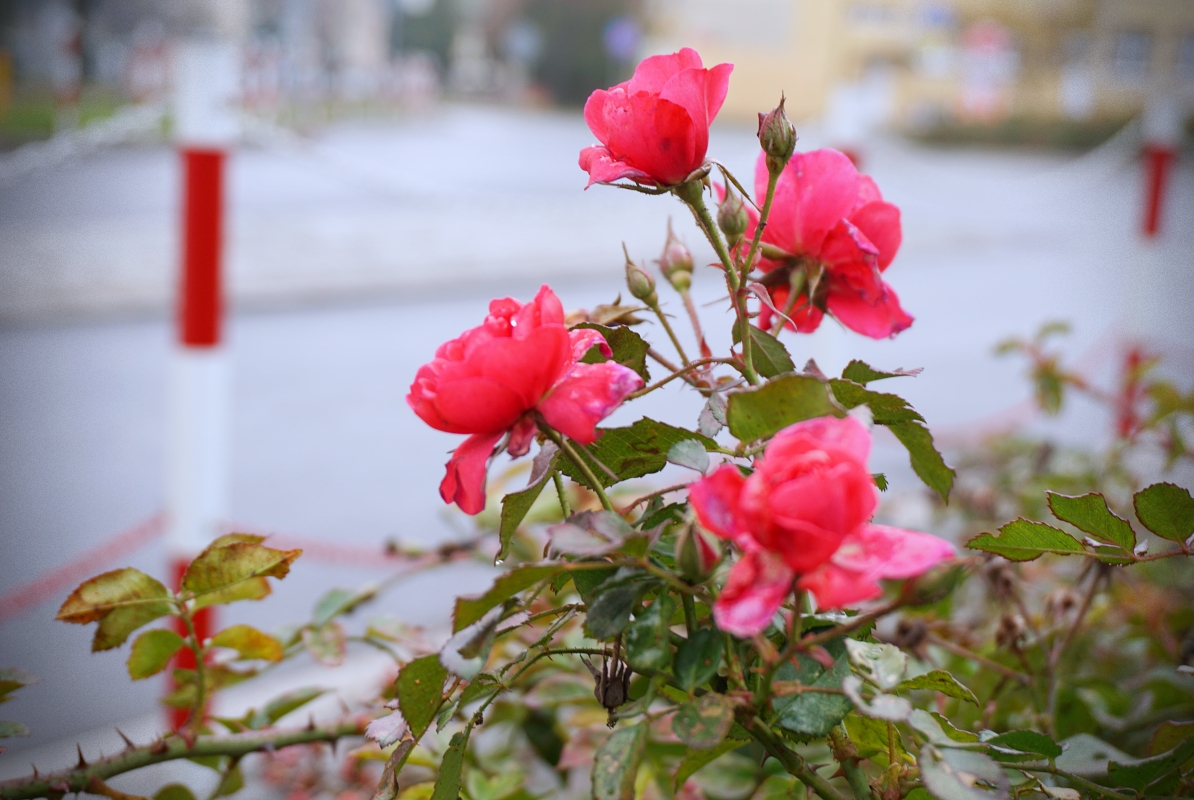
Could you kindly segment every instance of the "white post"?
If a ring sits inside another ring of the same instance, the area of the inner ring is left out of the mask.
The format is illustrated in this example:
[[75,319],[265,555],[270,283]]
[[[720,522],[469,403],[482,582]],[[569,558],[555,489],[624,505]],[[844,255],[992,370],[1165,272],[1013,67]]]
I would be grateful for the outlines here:
[[[235,101],[238,93],[239,51],[233,43],[215,40],[193,40],[178,46],[175,62],[175,124],[182,171],[181,262],[177,311],[177,340],[171,371],[166,490],[166,542],[176,587],[191,559],[219,534],[227,514],[228,459],[228,363],[222,339],[223,281],[224,174],[227,153],[239,134]],[[195,633],[202,641],[215,631],[211,607],[195,613]],[[195,668],[194,655],[184,648],[176,659],[176,667]],[[172,712],[171,723],[176,729],[187,722],[186,710]]]

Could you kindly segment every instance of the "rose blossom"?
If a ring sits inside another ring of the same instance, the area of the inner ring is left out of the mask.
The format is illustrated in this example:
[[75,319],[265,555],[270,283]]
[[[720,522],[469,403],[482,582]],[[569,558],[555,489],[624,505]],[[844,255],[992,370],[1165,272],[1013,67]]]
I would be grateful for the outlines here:
[[[823,266],[824,272],[811,304],[803,293],[789,315],[797,330],[808,333],[818,328],[825,308],[847,327],[875,339],[893,336],[912,325],[913,319],[900,307],[897,295],[881,276],[894,258],[902,240],[899,208],[885,201],[872,178],[860,174],[845,154],[829,149],[794,154],[780,175],[762,241],[791,255]],[[756,164],[756,197],[761,202],[765,196],[769,178],[764,155]],[[791,290],[786,280],[769,288],[773,303],[782,311],[787,305]],[[763,258],[758,267],[768,274],[789,266],[784,262]],[[774,318],[771,309],[763,307],[759,317],[759,327],[769,328]],[[748,207],[750,222],[747,238],[753,237],[759,214]]]
[[484,509],[486,465],[497,443],[507,433],[511,434],[504,448],[513,456],[526,454],[536,430],[536,411],[549,425],[580,444],[596,441],[595,425],[611,413],[632,392],[642,386],[642,380],[633,370],[611,361],[595,364],[578,362],[595,345],[608,357],[612,351],[599,332],[587,329],[570,330],[565,327],[562,303],[546,284],[531,302],[524,304],[510,298],[492,300],[485,322],[437,348],[434,360],[419,369],[406,400],[417,415],[433,428],[451,433],[472,434],[453,453],[439,491],[445,502],[455,502],[465,513],[476,514]]
[[727,464],[689,486],[689,499],[701,525],[712,533],[735,542],[744,553],[731,570],[727,583],[713,610],[718,627],[739,636],[752,636],[766,627],[794,585],[813,593],[820,608],[839,608],[881,595],[880,579],[914,577],[955,552],[950,544],[931,535],[871,524],[878,494],[866,465],[871,443],[870,431],[857,419],[825,417],[798,423],[778,432],[755,462],[752,474],[744,478],[736,466]]
[[579,166],[589,174],[589,183],[608,183],[625,178],[641,183],[665,186],[679,184],[704,163],[708,145],[709,126],[717,114],[726,96],[732,64],[721,64],[706,70],[699,55],[688,47],[676,53],[649,57],[639,64],[632,78],[607,90],[595,90],[587,100],[584,113],[589,128],[602,144],[581,150]]

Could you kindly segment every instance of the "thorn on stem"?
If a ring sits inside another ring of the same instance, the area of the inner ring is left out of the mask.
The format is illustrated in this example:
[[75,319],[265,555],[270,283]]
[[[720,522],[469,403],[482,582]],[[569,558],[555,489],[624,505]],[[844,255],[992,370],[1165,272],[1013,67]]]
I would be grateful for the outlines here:
[[128,736],[123,733],[119,728],[114,729],[126,744],[126,749],[135,749],[135,745]]
[[75,769],[85,769],[88,765],[82,753],[81,749],[81,745],[77,743],[78,762]]

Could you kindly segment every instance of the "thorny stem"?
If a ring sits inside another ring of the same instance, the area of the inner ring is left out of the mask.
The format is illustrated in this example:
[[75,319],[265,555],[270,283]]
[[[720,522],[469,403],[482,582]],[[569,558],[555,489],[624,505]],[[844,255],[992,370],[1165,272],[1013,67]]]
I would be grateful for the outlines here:
[[668,376],[634,392],[627,396],[628,400],[637,398],[656,390],[677,378],[683,377],[692,370],[708,365],[720,363],[739,368],[738,364],[732,359],[709,357],[686,363],[684,367],[675,370]]
[[961,645],[933,634],[928,634],[926,641],[931,644],[939,647],[962,658],[970,660],[1015,681],[1027,686],[1033,682],[1031,676],[1013,669],[977,653]]
[[1076,775],[1051,767],[1043,767],[1017,766],[1016,768],[1024,772],[1039,772],[1053,775],[1064,778],[1098,795],[1118,800],[1133,800],[1133,796],[1120,793]]
[[552,474],[552,478],[557,494],[562,513],[565,520],[571,515],[570,509],[562,479],[557,469]]
[[1092,568],[1093,574],[1090,585],[1085,594],[1073,623],[1067,627],[1061,639],[1054,644],[1048,656],[1048,678],[1049,682],[1047,718],[1052,733],[1056,729],[1056,715],[1059,691],[1059,682],[1057,678],[1057,667],[1065,650],[1082,624],[1097,593],[1105,577],[1111,575],[1096,562]]
[[681,597],[685,620],[686,627],[688,636],[691,638],[697,627],[696,613],[695,608],[695,602],[692,595],[684,593]]
[[150,744],[127,749],[122,753],[87,764],[48,774],[0,782],[0,800],[31,800],[87,791],[93,779],[103,780],[150,765],[180,759],[207,756],[224,756],[239,757],[250,753],[318,742],[334,742],[341,738],[363,736],[366,720],[356,720],[327,726],[285,730],[255,731],[224,736],[202,737],[193,741],[181,736],[170,736]]
[[779,171],[769,171],[768,187],[763,206],[760,212],[760,216],[748,255],[742,267],[742,276],[743,282],[751,270],[761,244],[761,239],[767,223],[773,200],[779,175],[782,171],[782,166]]
[[644,502],[663,495],[676,491],[688,488],[689,483],[684,483],[657,490],[642,496],[622,508],[622,513],[626,513],[633,509]]
[[581,472],[589,483],[590,488],[594,490],[604,509],[611,512],[615,511],[614,507],[606,494],[602,485],[587,462],[580,456],[567,440],[540,418],[539,427],[542,432],[557,445]]
[[823,800],[846,800],[846,798],[826,780],[809,767],[801,756],[789,748],[758,719],[754,718],[748,722],[747,729],[753,738],[792,775],[814,791]]
[[206,650],[198,639],[191,612],[183,606],[180,614],[188,631],[189,640],[188,646],[194,652],[196,662],[195,673],[196,697],[189,723],[195,729],[201,726],[206,711],[206,667],[205,662]]
[[695,181],[676,187],[675,192],[680,199],[688,205],[699,225],[714,248],[723,266],[731,298],[739,324],[743,354],[743,374],[752,385],[759,385],[761,380],[754,368],[749,328],[750,322],[746,312],[745,303],[737,270],[715,223],[703,199],[703,187],[700,182]]
[[666,316],[663,312],[657,300],[649,306],[660,322],[677,352],[684,366],[688,367],[691,363],[686,354]]
[[704,337],[698,313],[688,288],[679,291],[686,310],[688,314],[702,357],[708,357],[710,353]]

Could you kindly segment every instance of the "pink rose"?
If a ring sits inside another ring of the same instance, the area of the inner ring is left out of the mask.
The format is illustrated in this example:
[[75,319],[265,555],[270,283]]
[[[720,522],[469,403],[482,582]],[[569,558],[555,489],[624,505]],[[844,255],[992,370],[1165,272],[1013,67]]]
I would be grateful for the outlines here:
[[[877,339],[893,336],[910,326],[914,320],[901,308],[895,292],[880,276],[891,263],[902,241],[899,208],[884,201],[873,179],[859,174],[850,159],[836,150],[823,149],[794,155],[778,179],[773,205],[761,240],[797,257],[809,259],[822,265],[825,273],[811,305],[802,293],[790,315],[797,331],[810,332],[817,328],[826,309],[853,331]],[[765,157],[760,156],[756,169],[756,198],[764,198],[768,181]],[[770,289],[774,306],[784,310],[790,295],[789,286],[782,284]],[[772,311],[764,306],[759,317],[759,327],[769,328],[774,320]],[[766,273],[784,267],[784,263],[762,259],[759,267]],[[753,235],[759,215],[748,207],[750,219],[748,238]]]
[[439,491],[445,502],[455,502],[465,513],[476,514],[484,509],[486,465],[501,437],[510,433],[503,447],[513,456],[526,454],[537,427],[533,412],[540,413],[549,425],[580,444],[596,441],[595,425],[611,413],[632,392],[642,386],[642,379],[630,369],[611,361],[595,364],[578,363],[595,344],[608,356],[611,352],[602,335],[589,329],[567,330],[561,302],[545,284],[532,302],[524,304],[510,298],[491,301],[486,321],[439,347],[433,360],[418,370],[406,403],[431,427],[451,433],[472,434],[453,453]]
[[824,417],[795,424],[775,435],[747,478],[729,464],[689,486],[689,499],[701,525],[718,536],[732,540],[743,550],[713,611],[719,627],[738,636],[750,636],[763,630],[795,585],[812,592],[821,608],[840,608],[880,595],[879,579],[912,577],[954,554],[950,544],[930,535],[870,524],[877,502],[877,493],[866,465],[871,443],[870,431],[856,419]]
[[609,183],[625,178],[641,183],[667,186],[681,183],[704,163],[707,150],[709,126],[717,114],[725,98],[733,65],[724,63],[707,70],[695,50],[684,48],[674,54],[649,57],[639,64],[630,80],[606,90],[595,90],[586,102],[584,113],[588,126],[602,144],[586,148],[580,153],[579,165],[590,175],[589,183]]

